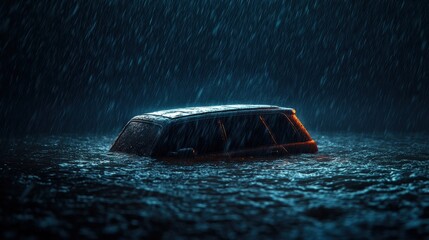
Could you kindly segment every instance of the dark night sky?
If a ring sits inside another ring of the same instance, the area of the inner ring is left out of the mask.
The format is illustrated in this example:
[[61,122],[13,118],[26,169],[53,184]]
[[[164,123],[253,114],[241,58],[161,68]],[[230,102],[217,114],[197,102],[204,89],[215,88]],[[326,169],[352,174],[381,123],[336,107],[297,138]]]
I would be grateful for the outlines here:
[[67,1],[32,1],[1,1],[0,6],[0,45],[1,65],[0,128],[3,135],[30,133],[111,132],[117,130],[133,115],[153,110],[182,106],[236,103],[263,103],[294,107],[298,110],[298,115],[310,130],[389,131],[429,131],[429,95],[429,36],[429,1],[422,0],[350,1],[179,1]]

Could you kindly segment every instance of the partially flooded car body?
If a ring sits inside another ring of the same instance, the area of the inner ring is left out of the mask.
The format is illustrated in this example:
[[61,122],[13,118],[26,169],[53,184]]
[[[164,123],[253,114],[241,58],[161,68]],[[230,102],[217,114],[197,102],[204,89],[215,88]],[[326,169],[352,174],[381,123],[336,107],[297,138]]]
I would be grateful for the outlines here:
[[268,105],[222,105],[220,106],[196,107],[184,108],[153,112],[133,117],[125,126],[115,141],[110,150],[116,152],[121,152],[157,158],[230,158],[261,157],[278,156],[301,153],[314,153],[318,150],[317,145],[297,117],[295,109]]

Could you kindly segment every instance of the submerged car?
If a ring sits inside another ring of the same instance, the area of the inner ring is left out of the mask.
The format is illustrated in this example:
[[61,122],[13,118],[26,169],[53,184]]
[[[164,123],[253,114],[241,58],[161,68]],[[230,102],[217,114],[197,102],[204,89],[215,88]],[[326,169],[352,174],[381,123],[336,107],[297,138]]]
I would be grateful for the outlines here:
[[111,147],[110,151],[127,153],[158,158],[211,158],[260,157],[277,156],[300,153],[314,153],[318,150],[317,145],[297,117],[294,109],[268,105],[223,105],[219,106],[197,107],[182,108],[149,113],[133,117],[125,126]]

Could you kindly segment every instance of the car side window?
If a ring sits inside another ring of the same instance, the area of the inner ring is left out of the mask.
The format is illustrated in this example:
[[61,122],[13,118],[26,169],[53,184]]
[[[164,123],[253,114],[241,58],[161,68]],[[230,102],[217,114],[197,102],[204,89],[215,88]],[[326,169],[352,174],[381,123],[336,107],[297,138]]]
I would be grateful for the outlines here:
[[211,119],[207,120],[201,120],[195,121],[172,125],[165,139],[160,141],[160,145],[163,145],[163,152],[174,152],[180,149],[185,148],[192,148],[199,154],[206,154],[219,153],[223,151],[224,143],[221,130],[219,127],[219,125],[215,119]]
[[152,152],[155,141],[161,129],[161,127],[157,125],[149,123],[143,122],[138,122],[132,121],[127,124],[125,128],[112,147],[112,150],[117,151],[121,151],[141,155],[148,155]]
[[222,121],[225,131],[227,137],[226,146],[225,146],[227,151],[231,151],[248,149],[266,146],[271,146],[274,144],[268,130],[265,126],[261,120],[258,115],[252,115],[250,116],[238,116],[230,117],[222,119]]
[[300,141],[300,136],[299,134],[288,117],[284,114],[271,114],[269,115],[264,115],[262,116],[269,128],[275,139],[278,145],[279,144],[285,144],[289,143],[298,142]]

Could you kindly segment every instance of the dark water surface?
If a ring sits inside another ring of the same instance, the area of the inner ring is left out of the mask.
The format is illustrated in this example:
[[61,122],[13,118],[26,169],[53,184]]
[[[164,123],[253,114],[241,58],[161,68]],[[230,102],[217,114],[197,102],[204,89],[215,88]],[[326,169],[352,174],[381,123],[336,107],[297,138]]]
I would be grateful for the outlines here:
[[296,155],[274,160],[222,161],[193,162],[189,161],[169,162],[107,152],[115,136],[75,135],[43,136],[1,140],[1,239],[34,236],[51,236],[59,238],[78,238],[113,237],[136,238],[161,237],[167,239],[174,238],[235,238],[258,239],[272,237],[285,239],[296,238],[323,239],[328,238],[380,238],[423,239],[429,237],[429,144],[427,135],[411,135],[383,134],[375,135],[321,133],[313,135],[319,145],[319,153],[312,155]]

